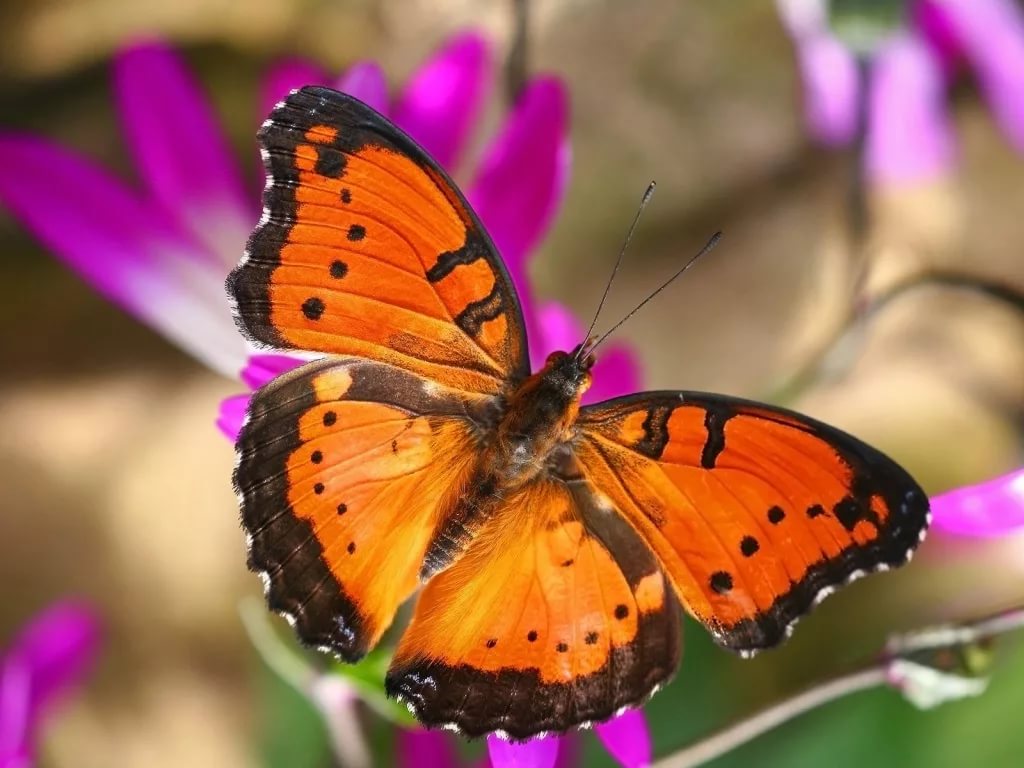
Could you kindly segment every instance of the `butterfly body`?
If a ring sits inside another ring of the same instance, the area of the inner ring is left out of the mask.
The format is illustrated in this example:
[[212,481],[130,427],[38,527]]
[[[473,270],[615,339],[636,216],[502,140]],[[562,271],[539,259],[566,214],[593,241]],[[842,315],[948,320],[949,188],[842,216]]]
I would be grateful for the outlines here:
[[471,736],[496,731],[517,739],[607,718],[643,700],[673,675],[681,655],[680,607],[702,623],[721,646],[746,655],[776,645],[820,598],[858,575],[904,564],[928,527],[927,498],[897,464],[850,435],[794,412],[720,395],[680,391],[646,392],[582,407],[594,360],[582,349],[553,353],[541,370],[530,375],[523,318],[511,279],[488,236],[454,183],[410,138],[366,105],[326,88],[303,88],[277,107],[259,134],[269,175],[264,215],[228,284],[240,326],[252,340],[275,348],[311,350],[325,355],[276,379],[254,395],[239,441],[235,476],[252,569],[263,575],[269,606],[289,618],[302,641],[354,662],[378,642],[402,603],[419,590],[414,616],[398,644],[385,686],[429,726],[451,726]]

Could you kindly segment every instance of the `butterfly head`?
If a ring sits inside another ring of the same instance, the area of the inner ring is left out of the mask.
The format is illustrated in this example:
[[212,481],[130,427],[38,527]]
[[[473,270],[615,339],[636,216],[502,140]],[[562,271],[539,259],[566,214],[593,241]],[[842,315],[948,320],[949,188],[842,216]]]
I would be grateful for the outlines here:
[[586,351],[582,343],[570,352],[559,351],[553,352],[546,358],[545,365],[540,375],[544,376],[550,384],[561,390],[574,399],[579,397],[590,388],[592,380],[591,370],[595,361],[594,355]]

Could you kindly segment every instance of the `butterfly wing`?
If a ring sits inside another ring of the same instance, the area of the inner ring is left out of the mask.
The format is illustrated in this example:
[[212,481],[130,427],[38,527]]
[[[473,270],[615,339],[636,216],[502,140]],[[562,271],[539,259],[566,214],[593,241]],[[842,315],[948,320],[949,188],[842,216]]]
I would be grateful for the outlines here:
[[323,359],[286,373],[255,393],[236,448],[240,458],[234,475],[249,546],[249,567],[263,574],[270,607],[288,617],[302,641],[354,661],[374,645],[390,623],[398,606],[419,585],[418,573],[439,517],[467,482],[478,432],[487,428],[489,398],[469,396],[388,364],[356,359]]
[[426,726],[451,726],[472,737],[497,730],[516,740],[608,718],[624,706],[638,704],[674,673],[681,653],[679,607],[653,555],[621,517],[594,496],[584,482],[543,481],[518,492],[481,531],[461,558],[429,582],[420,595],[412,622],[400,642],[386,680],[387,692],[405,701]]
[[628,396],[584,408],[579,419],[581,434],[575,450],[588,481],[611,499],[658,557],[686,609],[706,626],[719,644],[746,655],[782,642],[796,620],[836,587],[864,573],[904,564],[924,534],[929,520],[927,497],[909,475],[890,459],[850,435],[793,412],[722,396],[684,392],[661,392]]
[[494,392],[529,375],[525,333],[515,289],[490,239],[455,185],[428,155],[394,125],[358,100],[327,88],[305,86],[276,107],[258,133],[268,174],[263,217],[248,243],[245,259],[228,278],[227,289],[236,302],[238,323],[252,340],[272,347],[351,355],[384,361],[471,392]]

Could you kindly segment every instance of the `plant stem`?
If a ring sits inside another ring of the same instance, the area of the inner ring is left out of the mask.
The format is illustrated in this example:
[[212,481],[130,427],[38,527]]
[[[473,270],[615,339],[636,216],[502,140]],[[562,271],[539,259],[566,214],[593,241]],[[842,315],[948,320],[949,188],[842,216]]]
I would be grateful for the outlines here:
[[514,104],[526,81],[527,73],[528,13],[528,0],[511,0],[513,16],[513,37],[506,62],[505,75],[506,100],[509,105]]
[[808,711],[853,693],[889,684],[889,664],[910,654],[962,647],[1024,628],[1024,606],[1020,606],[970,622],[913,630],[890,638],[876,662],[859,670],[827,680],[753,714],[654,763],[651,768],[692,768],[725,754],[770,730]]
[[651,768],[689,768],[702,764],[728,752],[787,721],[817,707],[852,693],[880,686],[887,682],[887,672],[884,664],[878,664],[831,680],[806,690],[756,713],[653,764]]

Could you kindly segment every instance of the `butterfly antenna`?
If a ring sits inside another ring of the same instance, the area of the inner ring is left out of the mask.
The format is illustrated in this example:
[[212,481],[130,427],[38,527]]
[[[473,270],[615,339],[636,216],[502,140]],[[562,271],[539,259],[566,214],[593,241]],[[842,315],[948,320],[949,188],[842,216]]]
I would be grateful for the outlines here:
[[699,260],[710,252],[718,243],[722,237],[723,232],[719,231],[713,235],[702,249],[695,255],[680,269],[642,301],[632,310],[609,330],[599,337],[588,349],[588,353],[592,352],[607,338],[649,302],[653,299]]
[[643,195],[642,199],[619,253],[611,274],[607,282],[595,314],[584,338],[584,343],[580,345],[577,355],[577,360],[584,350],[598,319],[615,278],[622,262],[624,255],[633,235],[641,215],[652,196],[657,184],[652,180]]

